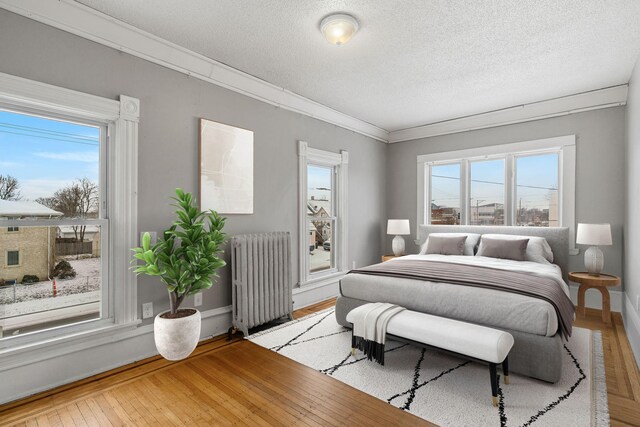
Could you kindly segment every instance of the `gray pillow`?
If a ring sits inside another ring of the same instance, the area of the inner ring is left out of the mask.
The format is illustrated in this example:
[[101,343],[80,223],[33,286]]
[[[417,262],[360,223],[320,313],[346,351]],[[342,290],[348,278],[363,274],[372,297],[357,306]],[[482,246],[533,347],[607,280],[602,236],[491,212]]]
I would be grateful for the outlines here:
[[430,237],[433,236],[456,237],[467,236],[464,246],[464,251],[463,255],[474,256],[478,245],[480,240],[481,235],[476,233],[430,233],[425,242],[422,244],[420,254],[423,255],[427,253],[426,250]]
[[528,261],[546,264],[553,262],[554,256],[551,248],[545,238],[536,236],[513,235],[497,234],[484,234],[482,238],[489,238],[509,240],[514,240],[529,239],[526,251],[526,261]]
[[464,255],[465,242],[468,236],[436,236],[430,235],[427,245],[425,253],[428,254],[455,255]]
[[518,239],[505,239],[482,236],[477,256],[481,256],[520,261],[526,261],[526,251],[529,240],[528,238]]

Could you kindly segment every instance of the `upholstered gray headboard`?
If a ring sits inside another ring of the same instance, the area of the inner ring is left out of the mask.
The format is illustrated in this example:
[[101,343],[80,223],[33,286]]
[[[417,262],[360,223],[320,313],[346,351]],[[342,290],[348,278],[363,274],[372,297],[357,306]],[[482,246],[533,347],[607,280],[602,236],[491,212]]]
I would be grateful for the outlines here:
[[562,270],[565,280],[567,280],[568,274],[569,250],[569,228],[565,227],[528,227],[506,226],[473,226],[451,225],[420,225],[418,229],[418,240],[420,247],[430,233],[445,232],[465,232],[481,234],[506,234],[544,237],[549,244],[554,254],[554,263],[558,265]]

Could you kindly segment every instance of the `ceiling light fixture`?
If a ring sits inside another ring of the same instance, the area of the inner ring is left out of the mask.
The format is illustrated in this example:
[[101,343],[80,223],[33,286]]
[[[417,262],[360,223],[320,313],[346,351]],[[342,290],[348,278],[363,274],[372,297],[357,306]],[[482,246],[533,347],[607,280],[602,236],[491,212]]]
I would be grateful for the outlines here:
[[359,24],[355,18],[346,14],[333,14],[326,17],[321,21],[320,28],[325,38],[331,43],[337,45],[342,45],[348,42],[358,30]]

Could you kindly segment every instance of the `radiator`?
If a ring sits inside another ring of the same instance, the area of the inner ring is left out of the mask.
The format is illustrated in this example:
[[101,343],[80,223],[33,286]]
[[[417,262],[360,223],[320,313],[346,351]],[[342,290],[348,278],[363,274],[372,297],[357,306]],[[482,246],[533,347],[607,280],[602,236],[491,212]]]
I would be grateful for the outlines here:
[[291,240],[289,232],[273,232],[233,236],[231,243],[232,287],[232,298],[233,326],[229,334],[234,330],[241,330],[246,337],[248,333],[248,329],[285,316],[293,319],[292,285],[291,262]]

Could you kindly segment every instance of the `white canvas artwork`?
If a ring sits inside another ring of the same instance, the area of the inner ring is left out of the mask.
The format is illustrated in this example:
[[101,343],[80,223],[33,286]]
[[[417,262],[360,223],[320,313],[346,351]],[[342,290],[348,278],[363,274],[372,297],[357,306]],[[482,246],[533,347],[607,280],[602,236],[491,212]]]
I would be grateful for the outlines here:
[[211,209],[224,214],[253,214],[253,132],[243,129],[207,120],[200,119],[200,202],[202,211]]

